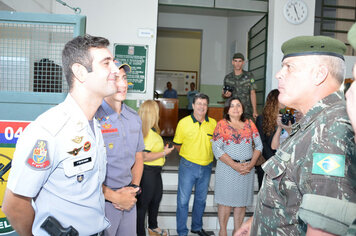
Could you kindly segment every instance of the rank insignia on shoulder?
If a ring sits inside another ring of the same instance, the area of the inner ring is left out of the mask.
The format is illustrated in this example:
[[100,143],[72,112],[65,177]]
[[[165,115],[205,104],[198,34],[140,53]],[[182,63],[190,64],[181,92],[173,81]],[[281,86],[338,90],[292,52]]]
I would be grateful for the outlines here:
[[91,147],[91,143],[88,141],[86,142],[85,142],[84,146],[84,150],[85,152],[89,151]]
[[72,140],[72,141],[78,144],[82,142],[83,138],[83,136],[77,136],[73,139]]
[[76,156],[82,148],[83,147],[78,147],[80,148],[74,148],[72,151],[66,152],[72,155]]
[[42,169],[46,169],[50,167],[51,161],[50,163],[50,158],[48,152],[48,145],[46,140],[37,140],[35,146],[34,146],[32,151],[27,159],[27,164],[31,167],[35,169],[41,170]]
[[82,173],[81,175],[77,175],[77,180],[79,183],[83,181],[84,180],[84,176]]
[[345,157],[346,156],[337,154],[319,153],[313,153],[313,162],[312,173],[314,174],[327,175],[333,176],[344,177],[345,176],[344,171],[345,173]]

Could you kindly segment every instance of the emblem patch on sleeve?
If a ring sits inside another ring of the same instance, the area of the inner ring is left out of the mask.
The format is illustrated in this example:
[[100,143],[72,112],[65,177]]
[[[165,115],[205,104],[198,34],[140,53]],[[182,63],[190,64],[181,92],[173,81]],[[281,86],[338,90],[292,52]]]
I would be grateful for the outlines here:
[[40,170],[49,168],[51,163],[50,162],[50,158],[48,152],[48,146],[47,141],[43,140],[37,140],[34,147],[32,151],[27,159],[27,164],[29,164],[32,168]]
[[334,154],[322,153],[313,153],[313,162],[312,173],[314,174],[327,175],[333,176],[344,177],[345,176],[344,171],[345,173],[345,156],[343,155]]

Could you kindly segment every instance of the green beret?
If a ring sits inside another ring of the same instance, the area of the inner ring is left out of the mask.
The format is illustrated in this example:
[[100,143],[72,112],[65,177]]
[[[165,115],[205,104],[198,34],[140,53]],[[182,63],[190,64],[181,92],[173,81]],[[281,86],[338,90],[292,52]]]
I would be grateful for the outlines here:
[[356,22],[350,29],[347,36],[349,42],[352,46],[352,47],[356,49]]
[[282,46],[282,51],[284,54],[283,60],[288,57],[300,56],[311,55],[324,55],[335,56],[340,58],[344,60],[343,54],[345,53],[346,47],[344,43],[339,40],[330,37],[324,36],[299,36],[286,41]]
[[233,57],[233,59],[242,59],[244,62],[244,55],[241,53],[235,53]]

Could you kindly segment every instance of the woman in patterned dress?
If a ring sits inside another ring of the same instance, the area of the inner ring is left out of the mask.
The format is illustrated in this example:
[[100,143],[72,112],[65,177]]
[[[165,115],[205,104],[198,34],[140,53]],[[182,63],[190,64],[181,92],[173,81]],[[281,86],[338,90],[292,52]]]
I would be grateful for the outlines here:
[[246,206],[251,206],[253,201],[254,192],[254,180],[255,170],[254,166],[262,150],[262,143],[257,129],[254,123],[250,120],[245,118],[244,111],[244,106],[239,98],[233,97],[225,101],[223,120],[219,121],[215,129],[212,142],[213,151],[217,162],[215,174],[215,201],[218,205],[218,215],[220,227],[219,236],[227,236],[227,224],[232,208],[234,213],[234,229],[233,233],[237,231],[241,225],[245,216]]

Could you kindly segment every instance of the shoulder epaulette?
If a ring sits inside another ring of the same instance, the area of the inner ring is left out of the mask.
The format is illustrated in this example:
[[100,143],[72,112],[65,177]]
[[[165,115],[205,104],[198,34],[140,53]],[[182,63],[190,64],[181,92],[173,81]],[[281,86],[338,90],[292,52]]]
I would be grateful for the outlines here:
[[67,122],[70,117],[62,108],[61,110],[61,105],[51,108],[51,109],[39,116],[36,120],[37,123],[46,130],[53,136],[56,136],[57,134]]

